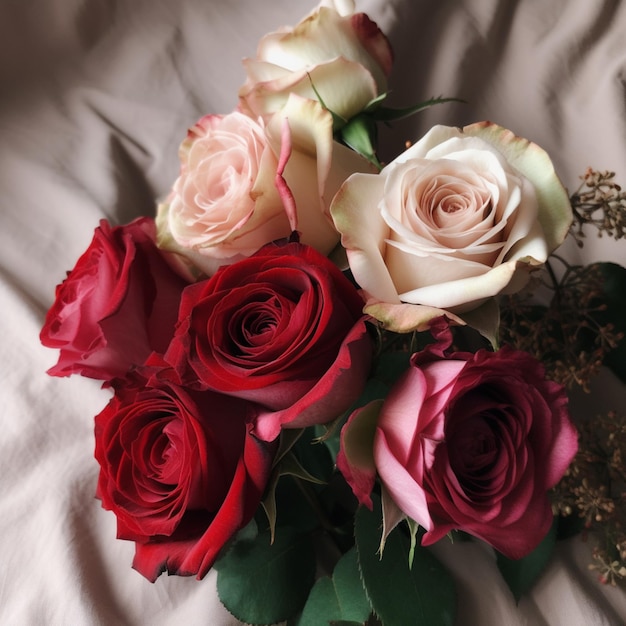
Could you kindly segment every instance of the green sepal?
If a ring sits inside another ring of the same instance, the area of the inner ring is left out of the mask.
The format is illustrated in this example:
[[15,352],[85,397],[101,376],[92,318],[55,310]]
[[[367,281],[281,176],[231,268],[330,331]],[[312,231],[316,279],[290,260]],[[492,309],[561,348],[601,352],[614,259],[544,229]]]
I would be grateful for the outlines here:
[[361,113],[352,118],[348,121],[338,131],[339,139],[346,145],[372,163],[379,170],[383,168],[377,157],[375,147],[377,134],[376,123],[370,114]]
[[507,585],[511,591],[517,603],[522,596],[530,590],[544,570],[553,552],[557,535],[558,520],[556,517],[549,531],[539,545],[527,556],[516,560],[508,558],[497,552],[497,565]]
[[457,98],[446,98],[438,97],[417,104],[409,107],[400,108],[378,107],[374,108],[369,114],[375,121],[389,122],[399,120],[410,116],[432,106],[449,102],[454,102],[465,103],[465,101]]
[[342,556],[335,566],[332,577],[325,576],[317,580],[312,589],[301,616],[296,622],[296,626],[318,626],[322,624],[355,624],[364,625],[371,613],[371,607],[361,581],[356,554],[356,550],[352,548]]
[[318,478],[305,469],[291,449],[285,453],[279,463],[274,469],[264,495],[261,505],[266,515],[268,521],[271,540],[272,544],[275,537],[275,532],[277,520],[277,512],[276,491],[280,477],[289,475],[310,482],[317,484],[325,484],[324,480]]
[[420,528],[419,524],[410,518],[407,517],[406,520],[409,528],[410,542],[410,547],[409,551],[408,560],[409,569],[413,568],[412,567],[415,555],[415,551],[417,546],[417,535]]
[[453,580],[448,572],[429,550],[420,546],[416,546],[412,568],[409,569],[406,559],[410,542],[400,524],[387,537],[384,556],[379,555],[381,507],[379,498],[375,495],[373,512],[361,506],[355,516],[355,535],[359,566],[366,591],[374,611],[385,626],[405,626],[409,624],[422,624],[430,626],[454,626],[456,610],[456,594]]
[[271,544],[269,531],[260,532],[255,540],[243,540],[236,542],[228,552],[214,564],[217,571],[217,589],[220,600],[227,610],[237,619],[251,625],[272,625],[295,616],[303,607],[314,581],[316,565],[314,548],[309,535],[300,533],[290,527],[282,527]]

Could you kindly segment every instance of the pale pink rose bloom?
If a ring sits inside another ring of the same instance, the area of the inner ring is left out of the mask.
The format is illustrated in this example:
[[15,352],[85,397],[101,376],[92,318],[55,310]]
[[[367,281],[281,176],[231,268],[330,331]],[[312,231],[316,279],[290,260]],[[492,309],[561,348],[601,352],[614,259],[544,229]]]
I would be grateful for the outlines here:
[[266,125],[236,111],[226,115],[207,115],[191,128],[180,149],[181,171],[166,201],[159,205],[157,216],[158,242],[161,247],[179,253],[204,274],[211,275],[221,266],[248,257],[269,242],[289,236],[295,229],[300,233],[302,241],[326,255],[337,245],[339,238],[329,213],[330,201],[342,182],[353,172],[372,170],[365,159],[332,140],[332,115],[317,103],[293,96]]
[[373,21],[365,13],[356,13],[353,0],[328,0],[322,3],[293,28],[285,27],[266,35],[260,40],[255,58],[243,60],[248,79],[239,91],[241,108],[253,115],[266,117],[281,109],[291,93],[315,100],[321,99],[328,109],[346,121],[364,109],[369,102],[387,91],[387,80],[392,64],[392,52],[388,40]]
[[[342,238],[352,272],[369,299],[366,311],[390,329],[401,332],[426,328],[430,319],[445,313],[459,323],[476,321],[468,314],[497,294],[515,292],[524,286],[531,270],[539,268],[566,236],[572,217],[568,195],[556,174],[547,153],[538,146],[495,124],[482,122],[460,129],[438,125],[382,170],[379,175],[355,174],[346,181],[332,203],[331,213]],[[488,320],[484,309],[482,323],[488,336],[493,334],[495,315]]]

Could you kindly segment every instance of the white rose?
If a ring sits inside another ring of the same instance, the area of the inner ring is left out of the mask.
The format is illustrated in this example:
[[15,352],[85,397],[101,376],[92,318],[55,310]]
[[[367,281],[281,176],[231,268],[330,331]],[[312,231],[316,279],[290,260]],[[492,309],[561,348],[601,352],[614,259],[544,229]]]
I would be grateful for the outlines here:
[[315,100],[320,97],[328,109],[347,121],[363,110],[369,102],[387,91],[387,78],[391,70],[392,53],[388,40],[372,20],[365,13],[354,13],[354,0],[326,0],[293,28],[285,27],[263,37],[259,42],[256,58],[243,60],[248,79],[239,91],[241,109],[253,115],[267,117],[281,109],[291,93]]
[[431,318],[445,313],[463,324],[463,315],[475,309],[497,294],[517,291],[527,282],[529,271],[541,265],[566,236],[572,217],[568,195],[555,173],[548,155],[538,146],[495,124],[482,122],[461,129],[437,126],[376,175],[355,174],[346,181],[332,203],[331,213],[342,239],[353,275],[368,297],[366,311],[390,329],[401,332],[425,328]]

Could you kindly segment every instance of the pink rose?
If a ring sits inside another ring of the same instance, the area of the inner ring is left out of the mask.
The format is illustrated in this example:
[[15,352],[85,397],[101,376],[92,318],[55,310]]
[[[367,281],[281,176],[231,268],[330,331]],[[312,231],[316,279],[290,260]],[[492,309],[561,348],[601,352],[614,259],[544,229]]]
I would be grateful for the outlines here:
[[311,248],[295,242],[283,245],[271,244],[247,259],[223,267],[211,278],[187,287],[181,300],[179,325],[165,357],[174,368],[184,384],[240,397],[260,405],[254,432],[264,440],[273,440],[280,432],[281,427],[296,428],[327,422],[347,410],[360,393],[369,369],[371,354],[371,343],[361,311],[363,302],[355,288],[334,264]]
[[206,115],[190,129],[179,150],[181,165],[180,173],[168,198],[157,209],[158,245],[181,255],[203,273],[210,276],[221,266],[247,257],[269,242],[289,236],[294,229],[300,232],[302,242],[314,247],[323,254],[329,254],[338,243],[339,237],[329,213],[330,200],[346,177],[357,171],[371,171],[370,165],[359,155],[333,140],[332,115],[317,103],[293,96],[279,113],[265,125],[236,111],[227,115]]
[[266,243],[290,233],[289,221],[274,181],[279,161],[268,143],[263,127],[252,119],[238,112],[228,115],[208,115],[200,119],[189,131],[179,150],[181,165],[180,174],[167,201],[159,205],[157,219],[159,245],[188,257],[192,263],[210,276],[219,266],[248,256]]
[[[354,413],[342,432],[342,445],[338,465],[361,502],[370,505],[369,495],[377,472],[383,487],[386,513],[385,534],[405,515],[427,529],[421,544],[430,545],[454,529],[459,529],[482,539],[510,558],[521,558],[533,550],[549,530],[553,518],[548,492],[561,478],[577,450],[577,434],[568,416],[566,394],[563,387],[544,378],[543,366],[528,354],[505,347],[496,352],[459,353],[443,354],[451,342],[449,331],[442,336],[444,343],[438,343],[413,356],[410,369],[397,383],[381,406],[370,405]],[[362,446],[363,434],[368,434],[374,449]]]
[[103,507],[116,514],[118,538],[135,541],[136,549],[133,567],[153,582],[166,569],[170,574],[206,576],[223,546],[254,516],[270,474],[274,448],[251,435],[250,411],[247,402],[211,392],[194,392],[152,376],[148,379],[136,371],[125,379],[114,381],[115,395],[95,420],[95,456],[100,465],[97,493]]
[[44,346],[60,350],[58,363],[47,372],[55,376],[68,376],[75,373],[93,378],[105,380],[124,375],[133,365],[141,365],[152,351],[163,354],[173,333],[181,292],[187,283],[170,266],[156,245],[154,220],[140,217],[126,226],[111,227],[104,219],[96,229],[91,243],[62,284],[57,287],[55,301],[48,312],[39,337]]

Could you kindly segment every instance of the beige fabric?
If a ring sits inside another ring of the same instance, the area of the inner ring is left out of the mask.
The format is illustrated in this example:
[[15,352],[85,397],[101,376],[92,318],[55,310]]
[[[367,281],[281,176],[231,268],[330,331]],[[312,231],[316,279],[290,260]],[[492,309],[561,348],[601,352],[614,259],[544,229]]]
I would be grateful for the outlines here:
[[[96,381],[51,379],[43,373],[55,360],[54,353],[39,346],[38,333],[55,287],[85,248],[100,217],[120,222],[154,211],[154,198],[166,192],[177,172],[177,147],[188,126],[204,113],[231,111],[244,76],[239,59],[253,54],[258,38],[278,25],[294,23],[314,6],[306,0],[178,0],[44,0],[3,3],[0,25],[0,330],[2,391],[0,441],[0,623],[7,624],[233,625],[215,597],[213,574],[203,581],[162,577],[153,586],[130,568],[134,546],[115,539],[115,516],[102,510],[93,496],[98,469],[93,456],[93,417],[107,400]],[[398,106],[440,95],[461,97],[468,103],[441,105],[383,132],[383,156],[388,160],[435,123],[461,125],[489,118],[542,145],[551,153],[564,183],[573,190],[586,167],[615,170],[626,185],[626,4],[614,0],[364,0],[356,5],[370,14],[388,32],[396,52],[391,98]],[[563,545],[534,592],[517,607],[499,579],[491,555],[479,545],[439,546],[436,550],[455,572],[459,585],[459,626],[612,626],[626,622],[626,595],[598,585],[587,571],[588,546],[575,539]],[[626,262],[626,247],[592,239],[580,257]],[[625,407],[623,387],[607,376],[605,402]],[[581,413],[588,397],[573,402]],[[570,245],[572,259],[580,253]]]

